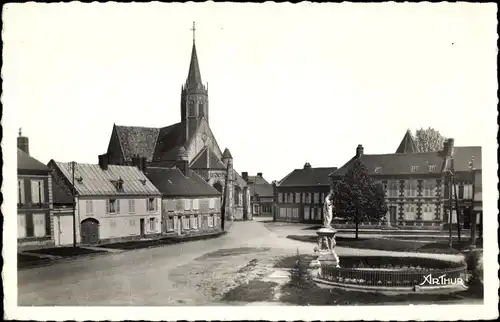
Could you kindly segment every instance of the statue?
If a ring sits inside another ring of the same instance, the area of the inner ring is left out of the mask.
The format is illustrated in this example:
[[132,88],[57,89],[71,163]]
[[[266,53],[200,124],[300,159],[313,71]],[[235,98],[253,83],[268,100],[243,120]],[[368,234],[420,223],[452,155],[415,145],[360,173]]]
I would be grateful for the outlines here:
[[324,217],[323,226],[326,228],[331,228],[331,222],[333,218],[333,207],[332,194],[331,192],[326,196],[324,204]]

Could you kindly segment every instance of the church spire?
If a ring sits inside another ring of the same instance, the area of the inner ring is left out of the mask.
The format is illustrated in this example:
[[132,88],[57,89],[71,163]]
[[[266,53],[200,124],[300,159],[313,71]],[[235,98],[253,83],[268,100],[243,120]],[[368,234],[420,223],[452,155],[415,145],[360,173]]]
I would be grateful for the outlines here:
[[191,29],[193,32],[193,43],[190,63],[188,75],[186,82],[187,89],[194,89],[199,88],[203,86],[198,60],[195,41],[195,33],[196,29],[195,26],[195,22],[193,22],[193,28]]
[[414,153],[418,152],[417,147],[410,130],[408,129],[396,152],[397,153]]

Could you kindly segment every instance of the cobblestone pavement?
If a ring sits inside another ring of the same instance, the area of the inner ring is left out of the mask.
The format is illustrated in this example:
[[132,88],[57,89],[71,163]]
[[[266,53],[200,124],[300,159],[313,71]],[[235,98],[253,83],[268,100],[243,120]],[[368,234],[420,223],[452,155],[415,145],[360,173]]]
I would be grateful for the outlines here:
[[[264,223],[257,221],[235,222],[228,234],[219,238],[148,249],[130,251],[58,263],[50,266],[18,271],[18,304],[22,306],[27,305],[133,305],[221,305],[220,299],[226,291],[240,284],[248,282],[255,278],[264,278],[274,273],[273,262],[277,257],[295,254],[297,250],[302,253],[312,252],[312,244],[287,239],[266,228]],[[351,254],[365,255],[390,253],[398,257],[400,253],[338,248],[337,252],[339,256]],[[249,304],[231,302],[231,305],[245,305]]]

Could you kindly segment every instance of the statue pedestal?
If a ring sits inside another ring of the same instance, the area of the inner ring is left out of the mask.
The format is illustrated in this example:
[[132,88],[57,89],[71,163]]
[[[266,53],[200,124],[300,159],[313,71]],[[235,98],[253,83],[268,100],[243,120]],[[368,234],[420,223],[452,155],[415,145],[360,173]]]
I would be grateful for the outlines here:
[[[317,261],[318,262],[313,264],[320,266],[321,264],[325,264],[330,266],[339,267],[339,258],[335,252],[336,243],[335,238],[335,234],[338,231],[331,227],[323,227],[317,231],[318,239],[317,252],[319,255]],[[312,261],[310,265],[313,265]]]

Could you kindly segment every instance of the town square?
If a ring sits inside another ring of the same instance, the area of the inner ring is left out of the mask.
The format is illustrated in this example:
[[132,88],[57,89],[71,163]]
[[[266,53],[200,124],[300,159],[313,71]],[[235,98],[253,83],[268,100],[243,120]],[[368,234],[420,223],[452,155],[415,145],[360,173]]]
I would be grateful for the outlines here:
[[[9,243],[18,259],[10,262],[16,275],[17,307],[82,307],[105,306],[144,307],[228,306],[315,307],[435,305],[440,306],[466,305],[480,308],[491,302],[485,275],[495,218],[489,207],[496,192],[487,174],[496,161],[490,139],[495,127],[480,123],[496,109],[491,70],[497,60],[486,48],[495,44],[488,39],[490,12],[483,6],[456,7],[467,20],[452,10],[437,9],[431,13],[396,5],[405,21],[387,7],[380,11],[355,11],[351,4],[309,8],[316,18],[305,17],[295,6],[268,6],[282,10],[283,25],[276,24],[273,10],[244,11],[245,6],[216,6],[210,3],[179,6],[164,4],[105,5],[39,6],[29,15],[21,6],[9,6],[13,31],[5,30],[5,106],[17,106],[15,122],[9,123],[10,142],[16,141],[17,186],[8,197],[18,216],[9,215]],[[411,40],[400,38],[396,25],[405,30]],[[130,17],[141,17],[141,23],[128,24]],[[437,28],[447,18],[452,28]],[[482,39],[469,30],[480,28]],[[94,18],[90,28],[83,15]],[[69,14],[63,19],[57,8]]]

